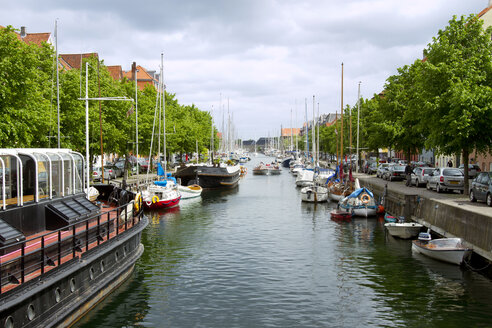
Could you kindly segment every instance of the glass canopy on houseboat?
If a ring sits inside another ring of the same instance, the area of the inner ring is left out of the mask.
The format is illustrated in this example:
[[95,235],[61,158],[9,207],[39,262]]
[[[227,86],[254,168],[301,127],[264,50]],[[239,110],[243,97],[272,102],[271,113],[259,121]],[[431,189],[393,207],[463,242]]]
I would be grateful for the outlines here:
[[69,149],[0,149],[0,206],[2,210],[11,207],[40,202],[46,199],[52,199],[76,194],[84,192],[84,159],[82,155]]

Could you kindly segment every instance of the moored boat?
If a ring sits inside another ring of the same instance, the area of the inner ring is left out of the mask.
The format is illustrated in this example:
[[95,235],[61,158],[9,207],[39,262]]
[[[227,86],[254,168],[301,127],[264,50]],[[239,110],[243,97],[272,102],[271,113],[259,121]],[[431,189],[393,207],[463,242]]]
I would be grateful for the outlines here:
[[342,209],[353,212],[354,216],[358,216],[367,217],[376,215],[377,206],[375,201],[374,196],[371,191],[364,187],[357,189],[348,196],[339,201],[339,207]]
[[178,190],[181,195],[181,200],[186,199],[193,198],[201,196],[202,190],[203,190],[199,185],[193,184],[195,185],[185,186],[178,185]]
[[168,208],[171,208],[179,205],[179,202],[181,198],[181,195],[176,184],[171,181],[167,180],[161,181],[155,181],[146,188],[142,193],[143,203],[146,209],[153,210]]
[[309,202],[313,203],[326,202],[328,199],[328,189],[325,187],[314,185],[316,186],[311,186],[305,187],[301,189],[301,200],[304,202]]
[[273,163],[269,165],[267,163],[268,173],[270,175],[279,175],[281,174],[281,170],[278,164],[277,163]]
[[144,251],[140,242],[141,234],[149,221],[143,214],[140,195],[111,185],[93,185],[99,192],[97,204],[90,202],[86,193],[84,164],[82,155],[67,149],[0,149],[1,205],[0,214],[0,322],[7,327],[36,327],[69,326],[115,289],[131,275],[136,261]]
[[391,222],[389,223],[385,223],[385,227],[392,236],[397,237],[403,239],[408,239],[416,237],[424,226],[420,224],[413,222]]
[[412,250],[432,258],[438,260],[453,264],[460,265],[464,261],[467,256],[471,255],[471,250],[463,245],[461,238],[440,238],[442,239],[422,240],[412,240]]
[[233,188],[237,186],[240,180],[241,168],[239,164],[235,165],[217,164],[212,165],[204,164],[191,164],[193,165],[179,166],[173,176],[181,180],[181,185],[188,185],[197,184],[206,189]]
[[353,216],[351,212],[348,212],[344,210],[335,209],[330,212],[330,218],[336,220],[350,220],[352,217]]

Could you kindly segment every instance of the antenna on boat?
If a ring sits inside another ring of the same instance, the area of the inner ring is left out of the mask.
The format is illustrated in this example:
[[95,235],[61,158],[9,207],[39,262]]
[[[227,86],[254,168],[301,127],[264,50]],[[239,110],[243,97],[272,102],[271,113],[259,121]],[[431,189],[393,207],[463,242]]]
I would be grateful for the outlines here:
[[88,98],[88,71],[89,63],[90,62],[86,61],[86,94],[85,98],[78,98],[78,100],[85,100],[85,110],[86,108],[85,115],[86,115],[85,120],[86,126],[85,128],[86,134],[86,188],[87,193],[86,195],[89,199],[89,194],[88,192],[90,183],[89,170],[89,112],[89,100],[93,100],[97,101],[101,100],[124,101],[134,101],[133,99],[124,97],[106,97]]
[[57,86],[57,127],[58,137],[57,142],[58,148],[61,148],[60,135],[60,115],[59,94],[59,79],[58,58],[58,43],[57,22],[57,18],[55,21],[55,38],[56,58],[56,80]]

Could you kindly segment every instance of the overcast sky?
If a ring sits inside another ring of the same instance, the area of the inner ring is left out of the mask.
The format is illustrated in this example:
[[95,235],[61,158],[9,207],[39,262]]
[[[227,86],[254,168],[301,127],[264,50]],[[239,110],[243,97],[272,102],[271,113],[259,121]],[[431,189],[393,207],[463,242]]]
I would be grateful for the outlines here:
[[312,98],[315,94],[321,113],[341,112],[341,63],[344,63],[344,104],[354,105],[357,100],[357,84],[361,81],[361,93],[366,99],[381,91],[387,78],[400,67],[422,57],[422,51],[440,29],[444,28],[453,15],[477,14],[488,5],[488,0],[230,0],[172,0],[152,1],[105,0],[93,1],[22,0],[2,2],[0,25],[26,26],[28,33],[54,32],[54,20],[58,19],[59,53],[97,52],[106,65],[120,65],[127,71],[133,61],[149,70],[159,70],[161,52],[164,52],[164,74],[168,92],[175,93],[180,103],[197,105],[201,110],[213,111],[217,127],[221,128],[223,111],[227,112],[227,100],[239,137],[245,139],[278,134],[281,126],[290,127],[292,108],[294,127],[300,127],[305,119],[304,101],[307,97],[309,115],[312,119]]

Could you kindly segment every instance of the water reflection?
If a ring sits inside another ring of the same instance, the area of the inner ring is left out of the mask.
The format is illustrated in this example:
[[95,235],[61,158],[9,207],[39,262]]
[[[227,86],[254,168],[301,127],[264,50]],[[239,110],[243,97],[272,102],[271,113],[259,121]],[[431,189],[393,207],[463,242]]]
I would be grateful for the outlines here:
[[[199,327],[412,327],[487,326],[492,308],[492,290],[490,281],[472,272],[413,255],[410,241],[396,239],[385,233],[382,221],[377,218],[354,218],[346,222],[331,221],[329,212],[337,206],[333,203],[312,204],[300,202],[300,189],[295,188],[295,179],[286,169],[278,176],[259,176],[247,175],[236,189],[221,191],[216,190],[204,191],[200,199],[182,201],[178,209],[150,214],[151,223],[141,236],[146,251],[137,263],[139,286],[132,287],[127,297],[138,299],[138,312],[124,313],[134,300],[118,298],[119,304],[109,303],[84,322],[89,326],[98,326],[103,313],[112,318],[120,316],[126,318],[109,325],[103,320],[102,326]],[[250,172],[254,163],[245,164]]]
[[90,312],[72,326],[76,328],[103,327],[127,327],[132,326],[144,320],[148,313],[150,308],[148,301],[150,297],[150,293],[148,288],[144,281],[144,276],[142,268],[137,268],[131,277],[126,281],[114,292],[107,297]]

